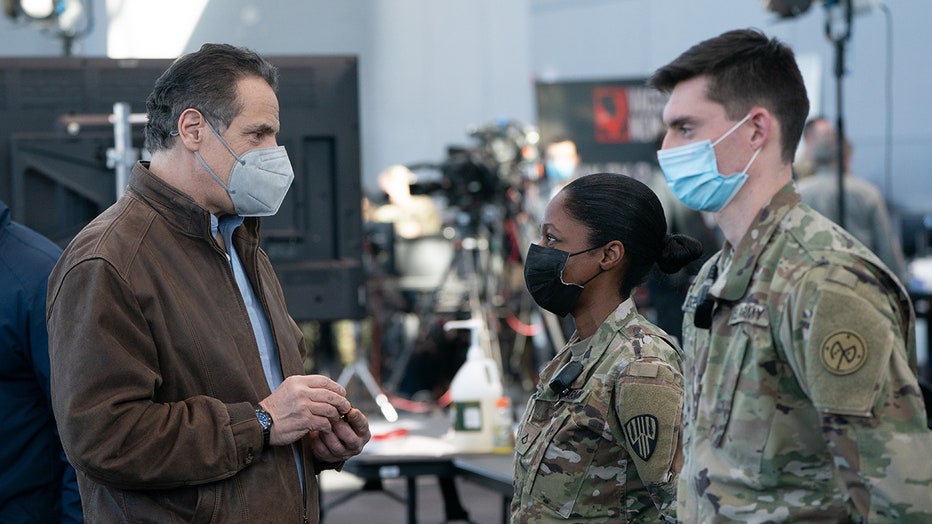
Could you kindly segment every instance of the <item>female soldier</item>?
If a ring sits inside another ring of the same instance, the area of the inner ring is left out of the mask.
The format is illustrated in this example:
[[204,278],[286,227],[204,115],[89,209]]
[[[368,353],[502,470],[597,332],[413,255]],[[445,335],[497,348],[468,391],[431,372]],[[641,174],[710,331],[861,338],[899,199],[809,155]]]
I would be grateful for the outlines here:
[[625,175],[604,173],[580,177],[561,190],[549,203],[544,214],[539,243],[531,245],[526,259],[525,276],[527,287],[539,306],[562,317],[571,312],[577,329],[561,352],[544,369],[517,433],[512,522],[543,522],[582,519],[594,522],[656,522],[674,518],[676,481],[681,462],[680,441],[683,396],[680,349],[672,338],[637,313],[631,291],[644,282],[654,262],[666,273],[673,273],[701,255],[701,243],[687,236],[666,234],[666,222],[660,202],[647,186]]

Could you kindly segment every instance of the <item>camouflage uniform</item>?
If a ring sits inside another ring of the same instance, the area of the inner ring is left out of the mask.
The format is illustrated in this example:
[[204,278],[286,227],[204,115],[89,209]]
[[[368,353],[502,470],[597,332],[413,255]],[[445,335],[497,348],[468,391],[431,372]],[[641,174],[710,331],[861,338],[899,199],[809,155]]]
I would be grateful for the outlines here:
[[[682,462],[680,443],[683,398],[681,364],[681,351],[671,338],[638,314],[633,301],[629,298],[615,310],[589,339],[580,341],[574,336],[565,348],[542,371],[537,391],[531,397],[517,434],[514,499],[512,505],[512,522],[662,522],[666,514],[672,522],[675,508],[676,473]],[[570,360],[580,362],[583,370],[562,396],[547,386],[556,372]]]
[[877,258],[849,234],[802,203],[792,184],[786,185],[761,212],[733,252],[728,244],[701,269],[684,305],[684,339],[686,386],[684,425],[684,464],[678,486],[678,518],[685,522],[755,521],[886,522],[932,522],[932,434],[927,430],[925,410],[916,377],[915,317],[906,292]]

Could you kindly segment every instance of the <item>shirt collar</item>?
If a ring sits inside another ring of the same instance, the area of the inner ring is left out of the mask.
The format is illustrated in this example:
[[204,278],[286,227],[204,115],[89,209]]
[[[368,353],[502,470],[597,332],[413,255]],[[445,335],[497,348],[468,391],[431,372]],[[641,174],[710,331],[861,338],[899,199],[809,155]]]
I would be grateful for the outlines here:
[[211,213],[210,218],[211,235],[216,236],[218,232],[222,235],[225,245],[230,247],[232,244],[232,234],[236,228],[243,224],[244,220],[243,216],[233,215],[224,215],[219,218]]

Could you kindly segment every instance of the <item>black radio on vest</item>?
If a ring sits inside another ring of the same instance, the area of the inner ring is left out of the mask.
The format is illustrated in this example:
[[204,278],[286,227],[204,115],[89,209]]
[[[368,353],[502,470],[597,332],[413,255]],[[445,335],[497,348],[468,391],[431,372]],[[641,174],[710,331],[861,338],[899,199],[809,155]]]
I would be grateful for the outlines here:
[[582,365],[576,361],[570,361],[561,368],[548,383],[549,387],[560,396],[564,395],[570,390],[570,385],[581,373],[583,369]]

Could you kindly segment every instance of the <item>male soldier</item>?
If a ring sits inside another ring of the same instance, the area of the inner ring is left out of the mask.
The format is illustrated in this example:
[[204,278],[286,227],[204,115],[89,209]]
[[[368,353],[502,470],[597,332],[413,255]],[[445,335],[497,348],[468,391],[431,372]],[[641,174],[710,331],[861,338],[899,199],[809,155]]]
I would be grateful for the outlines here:
[[673,193],[690,208],[713,212],[726,240],[722,250],[704,264],[684,304],[685,397],[684,430],[684,463],[678,487],[678,518],[684,522],[745,521],[837,521],[932,522],[932,441],[915,372],[914,314],[906,292],[884,264],[852,236],[800,202],[793,185],[791,164],[808,109],[805,87],[790,48],[754,30],[736,30],[699,43],[653,74],[649,84],[671,95],[662,114],[668,130],[658,159]]

